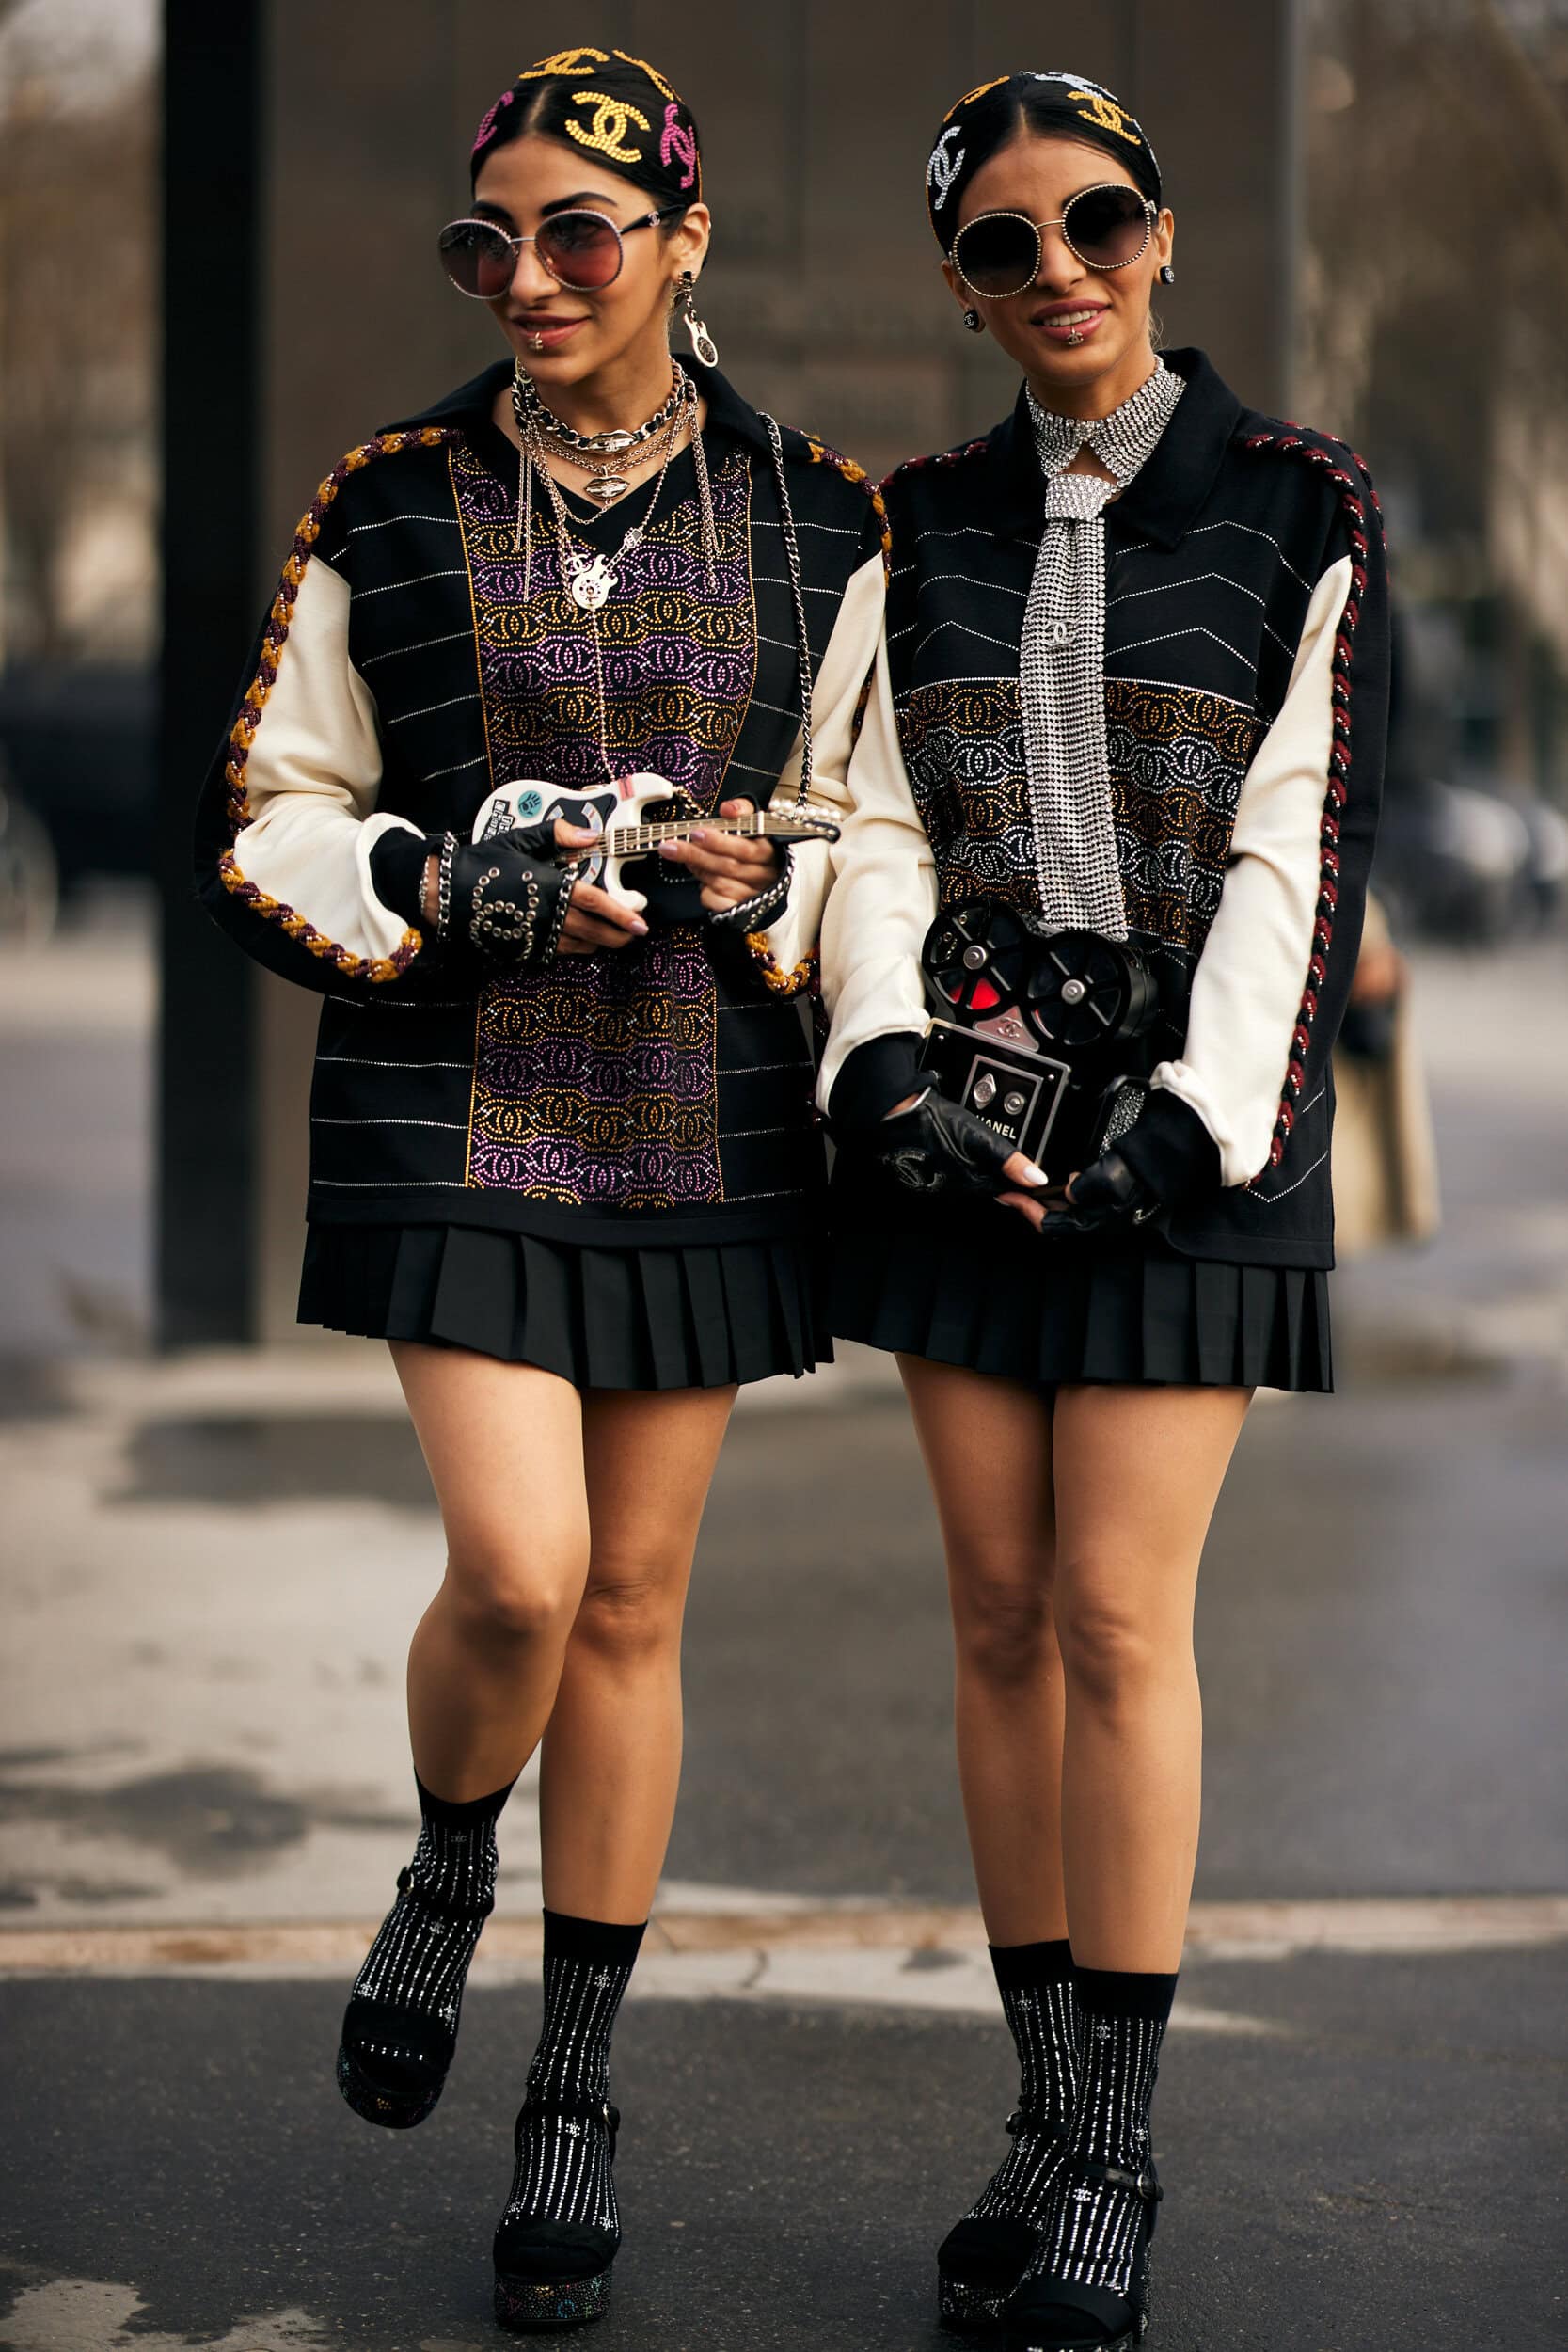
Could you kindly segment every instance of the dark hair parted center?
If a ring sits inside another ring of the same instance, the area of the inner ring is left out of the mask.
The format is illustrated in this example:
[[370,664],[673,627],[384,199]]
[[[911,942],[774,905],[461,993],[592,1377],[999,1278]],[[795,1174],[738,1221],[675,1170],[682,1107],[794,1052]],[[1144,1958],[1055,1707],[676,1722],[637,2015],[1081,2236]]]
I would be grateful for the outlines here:
[[524,71],[488,109],[478,129],[470,158],[470,179],[475,182],[485,159],[499,148],[531,133],[557,138],[582,150],[585,158],[616,173],[666,206],[703,201],[702,158],[697,123],[690,110],[656,68],[623,52],[578,48],[561,51]]
[[927,195],[930,223],[944,251],[950,253],[958,230],[961,200],[965,188],[984,166],[1023,134],[1071,139],[1096,146],[1117,158],[1144,196],[1157,206],[1162,202],[1162,183],[1158,161],[1144,131],[1131,112],[1103,87],[1072,73],[1015,72],[981,85],[959,99],[948,112],[930,152],[927,168]]

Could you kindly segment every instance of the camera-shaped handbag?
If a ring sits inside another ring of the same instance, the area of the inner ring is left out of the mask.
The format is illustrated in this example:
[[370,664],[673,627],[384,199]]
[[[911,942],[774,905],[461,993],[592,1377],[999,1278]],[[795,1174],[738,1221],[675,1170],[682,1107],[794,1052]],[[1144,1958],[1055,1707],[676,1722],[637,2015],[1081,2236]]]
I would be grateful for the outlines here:
[[919,1065],[944,1096],[982,1120],[1060,1182],[1096,1159],[1133,1124],[1148,1096],[1147,1079],[1135,1073],[1128,1049],[1151,1025],[1158,1011],[1158,985],[1147,962],[1127,946],[1082,929],[1052,931],[998,898],[976,898],[956,903],[936,916],[922,946],[921,962],[933,1016],[922,1046]]

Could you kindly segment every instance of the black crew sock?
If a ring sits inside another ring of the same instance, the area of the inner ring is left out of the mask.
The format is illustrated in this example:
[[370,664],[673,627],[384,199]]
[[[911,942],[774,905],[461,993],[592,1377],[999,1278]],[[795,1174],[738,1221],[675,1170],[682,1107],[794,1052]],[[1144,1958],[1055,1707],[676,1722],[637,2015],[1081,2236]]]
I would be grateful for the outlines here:
[[619,2238],[619,2217],[612,2177],[608,2117],[610,2048],[615,2019],[643,1937],[644,1925],[627,1926],[581,1919],[545,1911],[545,2010],[540,2040],[529,2073],[527,2095],[516,2127],[516,2169],[498,2235],[498,2262],[506,2267],[505,2236],[532,2223],[585,2225]]
[[343,2022],[342,2045],[371,2090],[397,2106],[434,2105],[451,2059],[466,1978],[484,1920],[494,1906],[498,1856],[495,1825],[515,1783],[468,1803],[453,1803],[436,1796],[417,1780],[422,1821],[412,1862],[399,1876],[397,1900],[381,1927],[354,1987]]
[[1065,2162],[1073,2119],[1080,2026],[1069,1942],[1064,1939],[990,1948],[1004,2011],[1018,2054],[1021,2078],[1018,2115],[1011,2150],[965,2218],[980,2220],[1019,2220],[1037,2228],[1042,2224],[1053,2190]]
[[1080,2168],[1107,2164],[1135,2174],[1151,2159],[1150,2111],[1159,2058],[1177,1982],[1175,1975],[1074,1968],[1074,1987],[1082,2022],[1082,2066],[1069,2166],[1030,2279],[1044,2277],[1128,2295],[1141,2232],[1153,2217],[1135,2190],[1093,2181]]

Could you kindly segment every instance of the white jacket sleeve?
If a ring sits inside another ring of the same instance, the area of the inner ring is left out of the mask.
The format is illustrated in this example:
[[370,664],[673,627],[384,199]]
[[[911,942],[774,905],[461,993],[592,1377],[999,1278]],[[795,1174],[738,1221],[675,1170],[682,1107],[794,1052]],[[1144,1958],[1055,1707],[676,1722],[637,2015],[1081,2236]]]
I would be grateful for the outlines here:
[[869,705],[848,770],[847,811],[840,839],[831,852],[832,882],[822,924],[822,992],[832,1027],[819,1078],[818,1103],[826,1111],[835,1077],[853,1050],[881,1036],[924,1031],[927,1018],[918,953],[937,907],[937,884],[933,854],[912,796],[898,737],[884,634],[878,655]]
[[1180,1058],[1158,1065],[1152,1082],[1191,1106],[1218,1148],[1224,1184],[1245,1184],[1266,1165],[1313,941],[1320,880],[1320,835],[1334,733],[1333,668],[1337,632],[1352,586],[1352,561],[1347,555],[1323,573],[1312,597],[1285,700],[1252,760],[1241,791],[1220,902],[1193,977],[1186,1036]]
[[[875,658],[882,624],[885,583],[880,553],[866,560],[849,580],[812,691],[813,777],[804,810],[842,823],[848,798],[847,773],[862,698]],[[831,882],[830,849],[818,843],[797,843],[784,853],[784,876],[787,896],[771,921],[766,910],[780,894],[773,890],[725,917],[725,927],[744,932],[750,955],[771,991],[795,994],[807,985],[815,970],[823,908]],[[802,768],[802,740],[799,731],[768,805],[784,813],[797,804]]]
[[409,936],[405,920],[380,901],[372,883],[369,854],[373,842],[389,829],[419,830],[398,817],[373,813],[383,770],[373,698],[348,658],[349,587],[327,563],[315,559],[300,580],[273,684],[262,705],[243,771],[248,819],[235,837],[231,860],[239,885],[247,884],[370,967],[372,978]]

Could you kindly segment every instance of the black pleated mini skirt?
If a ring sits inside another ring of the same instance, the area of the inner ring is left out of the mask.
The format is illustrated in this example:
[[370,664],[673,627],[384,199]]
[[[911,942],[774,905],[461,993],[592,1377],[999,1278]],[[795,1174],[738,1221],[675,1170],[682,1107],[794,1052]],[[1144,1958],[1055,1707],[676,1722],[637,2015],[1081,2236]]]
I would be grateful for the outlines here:
[[799,1376],[832,1359],[821,1250],[801,1237],[644,1248],[568,1244],[499,1230],[436,1225],[346,1227],[312,1225],[308,1232],[297,1319],[356,1335],[457,1347],[548,1370],[581,1389],[657,1391],[747,1383],[787,1373]]
[[830,1277],[830,1320],[833,1336],[1041,1387],[1088,1382],[1259,1387],[1325,1393],[1333,1388],[1327,1279],[1318,1271],[1227,1263],[1186,1257],[1154,1232],[1052,1241],[1037,1237],[1015,1212],[976,1203],[940,1216],[933,1206],[918,1226],[842,1223],[835,1235]]

